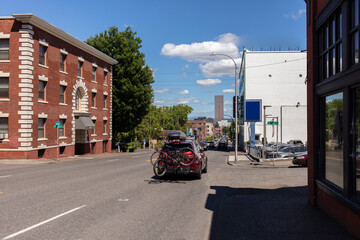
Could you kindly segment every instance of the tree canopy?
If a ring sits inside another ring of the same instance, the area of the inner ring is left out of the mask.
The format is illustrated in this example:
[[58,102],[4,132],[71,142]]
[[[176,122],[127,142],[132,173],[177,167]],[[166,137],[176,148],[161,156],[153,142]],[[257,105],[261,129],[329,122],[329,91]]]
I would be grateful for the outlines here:
[[163,130],[182,130],[185,134],[187,130],[188,115],[194,110],[190,106],[181,104],[178,105],[157,107],[151,104],[149,113],[144,117],[142,122],[135,128],[135,133],[136,137],[140,140],[145,139],[154,139],[163,138],[162,134]]
[[113,82],[112,89],[113,96],[112,100],[113,112],[113,136],[116,137],[118,133],[125,133],[131,131],[142,122],[143,118],[149,113],[150,107],[153,97],[153,90],[151,84],[154,82],[152,70],[145,64],[145,55],[140,50],[142,41],[129,26],[124,31],[120,31],[117,27],[113,26],[103,32],[90,37],[85,42],[90,45],[118,61],[117,65],[113,67],[112,78]]

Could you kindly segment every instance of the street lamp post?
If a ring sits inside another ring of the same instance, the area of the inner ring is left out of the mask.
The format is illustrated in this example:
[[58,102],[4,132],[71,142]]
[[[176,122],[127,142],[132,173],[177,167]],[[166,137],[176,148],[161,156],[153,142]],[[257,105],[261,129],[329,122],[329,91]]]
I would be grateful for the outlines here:
[[235,99],[236,103],[235,112],[235,163],[237,162],[238,144],[238,103],[237,86],[237,66],[235,60],[230,56],[226,54],[218,54],[213,52],[213,53],[210,54],[210,56],[225,56],[229,58],[233,61],[235,68]]

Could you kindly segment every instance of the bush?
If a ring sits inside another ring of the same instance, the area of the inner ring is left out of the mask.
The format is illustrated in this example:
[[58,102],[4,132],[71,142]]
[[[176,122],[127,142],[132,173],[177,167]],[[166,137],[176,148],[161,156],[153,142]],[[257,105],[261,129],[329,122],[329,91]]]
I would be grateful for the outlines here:
[[159,149],[163,147],[164,145],[164,143],[162,142],[157,142],[155,146],[155,148],[159,148]]

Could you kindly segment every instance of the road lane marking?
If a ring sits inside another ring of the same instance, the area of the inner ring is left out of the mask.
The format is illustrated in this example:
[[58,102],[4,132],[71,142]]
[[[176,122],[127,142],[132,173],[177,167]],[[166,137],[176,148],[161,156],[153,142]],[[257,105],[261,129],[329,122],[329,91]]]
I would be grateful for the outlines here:
[[78,210],[86,206],[87,205],[84,205],[66,212],[49,219],[39,223],[27,228],[15,233],[8,236],[2,239],[3,240],[11,239],[12,238],[19,235],[24,233],[33,229],[49,222],[66,215]]
[[129,201],[129,199],[119,199],[120,202],[125,202]]
[[0,178],[5,178],[13,176],[11,175],[3,175],[5,176],[0,176]]

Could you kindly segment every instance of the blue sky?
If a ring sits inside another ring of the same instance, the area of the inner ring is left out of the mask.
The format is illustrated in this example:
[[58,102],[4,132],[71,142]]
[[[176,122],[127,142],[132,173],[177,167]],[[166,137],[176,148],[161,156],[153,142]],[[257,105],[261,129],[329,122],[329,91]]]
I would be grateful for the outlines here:
[[158,106],[177,104],[181,103],[190,105],[194,110],[190,117],[196,117],[201,116],[214,117],[214,95],[224,95],[225,107],[225,115],[232,115],[232,97],[234,93],[234,64],[230,59],[218,56],[209,57],[210,52],[223,53],[233,56],[239,67],[241,54],[243,47],[254,50],[279,48],[283,50],[294,49],[306,50],[306,29],[305,4],[304,0],[184,0],[180,1],[164,0],[125,0],[113,1],[105,0],[99,1],[61,0],[44,1],[36,0],[3,1],[0,11],[0,16],[9,16],[14,13],[32,13],[79,39],[84,40],[89,37],[105,30],[110,26],[116,26],[122,31],[129,25],[143,41],[141,51],[145,53],[146,64],[154,71],[155,81],[153,88],[155,92],[154,104]]

